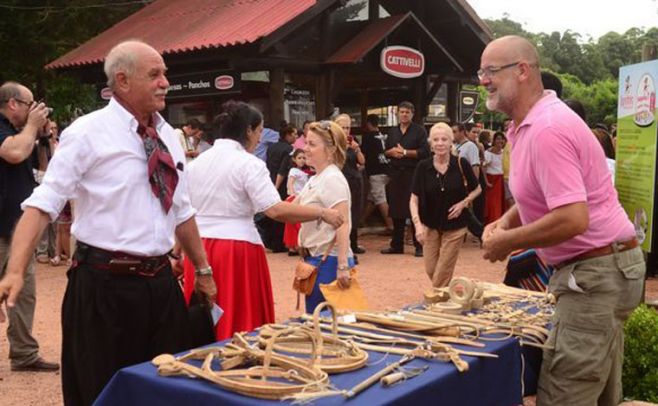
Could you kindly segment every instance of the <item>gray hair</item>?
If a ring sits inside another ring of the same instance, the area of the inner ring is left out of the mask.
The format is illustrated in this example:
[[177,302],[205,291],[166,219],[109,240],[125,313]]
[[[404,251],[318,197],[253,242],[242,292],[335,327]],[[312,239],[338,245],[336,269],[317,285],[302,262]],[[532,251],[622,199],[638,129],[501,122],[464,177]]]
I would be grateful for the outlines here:
[[11,98],[17,99],[21,98],[22,94],[21,93],[21,89],[23,86],[16,82],[12,81],[7,81],[0,86],[0,107],[4,107]]
[[104,67],[104,71],[107,78],[107,84],[110,89],[115,90],[115,76],[119,71],[123,71],[126,75],[130,75],[134,74],[137,63],[137,57],[135,52],[135,45],[144,45],[148,46],[148,44],[138,40],[129,40],[120,43],[111,49],[105,58]]

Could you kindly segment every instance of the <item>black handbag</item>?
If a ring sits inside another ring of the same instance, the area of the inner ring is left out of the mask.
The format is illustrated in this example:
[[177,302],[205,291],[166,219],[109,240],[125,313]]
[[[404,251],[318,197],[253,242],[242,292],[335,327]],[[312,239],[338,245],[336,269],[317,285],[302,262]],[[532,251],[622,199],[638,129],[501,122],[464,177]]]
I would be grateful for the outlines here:
[[188,333],[189,331],[187,347],[191,348],[195,348],[204,346],[216,342],[215,329],[209,307],[199,299],[199,296],[194,292],[191,297],[188,309]]
[[[481,241],[484,229],[484,225],[478,219],[473,211],[471,204],[466,207],[466,212],[467,228],[470,233],[477,237]],[[461,175],[466,193],[468,194],[468,184],[464,174],[460,157],[457,157],[458,164]]]

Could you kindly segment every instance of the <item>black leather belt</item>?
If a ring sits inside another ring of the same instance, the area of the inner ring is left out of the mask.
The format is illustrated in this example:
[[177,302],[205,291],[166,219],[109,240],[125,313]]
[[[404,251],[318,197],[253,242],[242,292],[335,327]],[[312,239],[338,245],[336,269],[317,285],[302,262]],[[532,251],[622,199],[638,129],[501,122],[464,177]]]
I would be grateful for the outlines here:
[[130,275],[152,277],[169,265],[169,259],[167,255],[153,256],[138,256],[116,251],[110,251],[95,247],[82,242],[78,241],[76,251],[74,256],[74,260],[80,263],[87,263],[103,269],[108,269],[110,273],[120,275]]

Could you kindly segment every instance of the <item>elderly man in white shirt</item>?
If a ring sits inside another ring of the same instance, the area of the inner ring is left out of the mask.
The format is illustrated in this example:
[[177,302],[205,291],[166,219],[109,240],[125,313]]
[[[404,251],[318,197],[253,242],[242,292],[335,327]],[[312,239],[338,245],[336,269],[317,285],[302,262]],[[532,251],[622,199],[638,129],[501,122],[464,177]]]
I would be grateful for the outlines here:
[[[24,212],[16,228],[6,275],[0,283],[0,303],[6,300],[9,307],[13,306],[21,287],[26,266],[42,231],[49,221],[54,221],[68,199],[76,199],[76,215],[71,229],[78,242],[62,308],[62,379],[65,404],[91,404],[115,372],[122,367],[147,360],[158,354],[177,352],[186,348],[187,314],[182,294],[172,271],[167,255],[174,244],[174,234],[197,270],[196,287],[203,300],[214,304],[216,290],[200,239],[183,174],[185,157],[174,131],[157,112],[164,109],[167,89],[166,67],[160,54],[144,42],[128,41],[115,46],[105,58],[105,72],[114,97],[106,107],[78,119],[62,135],[62,141],[42,183],[22,205]],[[5,318],[0,310],[0,320]]]

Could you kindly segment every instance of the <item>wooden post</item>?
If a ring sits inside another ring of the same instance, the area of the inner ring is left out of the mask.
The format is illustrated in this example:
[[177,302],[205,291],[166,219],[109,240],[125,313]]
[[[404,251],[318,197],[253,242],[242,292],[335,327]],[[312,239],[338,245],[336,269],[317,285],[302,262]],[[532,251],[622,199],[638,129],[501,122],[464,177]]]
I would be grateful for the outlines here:
[[459,83],[454,81],[448,81],[447,84],[447,107],[446,105],[447,115],[451,122],[455,122],[459,121],[458,112]]
[[374,21],[379,19],[379,9],[380,5],[378,0],[370,0],[368,3],[368,18],[370,21]]
[[643,48],[642,49],[642,61],[648,61],[656,59],[658,59],[658,47],[654,44],[644,44]]
[[427,115],[428,109],[425,98],[427,91],[427,75],[422,75],[414,81],[414,98],[413,102],[416,108],[414,116],[414,121],[419,124],[423,126],[424,119]]
[[284,96],[285,76],[283,68],[275,68],[270,70],[269,94],[270,96],[270,125],[277,129],[279,125],[284,118]]
[[[658,274],[658,237],[658,226],[655,221],[651,232],[654,236],[650,249],[651,249],[651,252],[645,253],[646,271],[647,275],[654,275]],[[644,44],[642,50],[642,62],[658,59],[658,46],[651,44]],[[645,278],[643,290],[643,297],[642,301],[646,303],[646,280]],[[654,213],[658,212],[658,201],[654,201]],[[658,308],[658,301],[654,301],[653,303],[647,303],[651,306]]]
[[368,99],[368,90],[369,89],[365,88],[361,90],[360,106],[361,118],[361,125],[362,133],[365,133],[366,124],[366,120],[368,113],[369,102]]
[[315,108],[316,120],[321,120],[325,118],[329,115],[330,105],[329,95],[327,81],[328,83],[328,78],[327,73],[322,73],[316,76],[315,95]]

